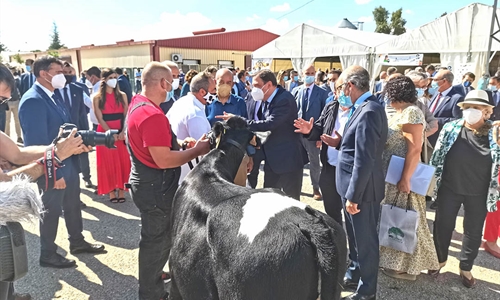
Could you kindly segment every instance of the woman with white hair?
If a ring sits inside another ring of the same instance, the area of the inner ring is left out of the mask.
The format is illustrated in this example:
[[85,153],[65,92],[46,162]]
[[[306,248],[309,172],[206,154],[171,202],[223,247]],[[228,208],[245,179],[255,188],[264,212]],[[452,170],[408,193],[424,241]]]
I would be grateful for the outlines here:
[[[434,224],[434,241],[440,265],[439,269],[445,266],[448,256],[448,252],[459,209],[464,204],[464,231],[461,252],[458,257],[460,262],[460,275],[463,285],[469,288],[475,286],[476,281],[470,272],[472,268],[480,246],[485,218],[488,211],[496,211],[499,197],[498,184],[498,174],[500,166],[500,149],[493,138],[492,129],[492,123],[488,120],[493,112],[493,106],[489,103],[487,92],[480,90],[473,90],[467,94],[464,101],[458,104],[463,111],[463,118],[446,124],[441,132],[431,159],[430,164],[436,167],[436,173],[437,185],[434,193],[437,200],[437,209]],[[439,274],[439,270],[429,271],[433,276]]]

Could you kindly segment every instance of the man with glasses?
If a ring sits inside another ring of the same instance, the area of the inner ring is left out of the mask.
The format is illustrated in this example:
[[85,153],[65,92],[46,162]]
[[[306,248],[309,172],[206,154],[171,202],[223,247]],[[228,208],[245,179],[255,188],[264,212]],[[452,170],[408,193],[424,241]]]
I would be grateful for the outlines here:
[[433,147],[436,143],[439,135],[439,133],[445,124],[451,121],[462,118],[462,110],[456,104],[465,100],[460,89],[452,86],[454,76],[452,72],[448,70],[440,70],[433,78],[432,87],[437,89],[437,92],[433,96],[429,104],[429,108],[430,110],[438,121],[438,131],[429,137],[429,141]]

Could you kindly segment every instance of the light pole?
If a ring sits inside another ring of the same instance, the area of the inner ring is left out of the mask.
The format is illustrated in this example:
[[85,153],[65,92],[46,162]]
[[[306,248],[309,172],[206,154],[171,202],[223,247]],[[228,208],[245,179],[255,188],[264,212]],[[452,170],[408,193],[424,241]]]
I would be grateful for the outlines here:
[[497,8],[498,0],[494,0],[492,17],[491,22],[490,33],[488,43],[488,47],[486,59],[484,72],[489,74],[489,68],[490,60],[493,59],[489,57],[491,56],[492,40],[494,39],[500,42],[495,36],[499,31],[500,33],[500,29],[494,32],[495,19],[496,20],[498,24],[497,13]]

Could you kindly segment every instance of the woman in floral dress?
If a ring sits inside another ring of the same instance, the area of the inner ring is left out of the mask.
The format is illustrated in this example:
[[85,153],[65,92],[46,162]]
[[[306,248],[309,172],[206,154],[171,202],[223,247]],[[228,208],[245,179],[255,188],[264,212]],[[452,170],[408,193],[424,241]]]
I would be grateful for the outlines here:
[[417,246],[412,255],[391,248],[380,246],[380,266],[385,274],[394,278],[410,280],[416,280],[416,276],[420,274],[422,270],[433,270],[439,266],[437,255],[426,219],[426,205],[425,196],[419,195],[411,191],[410,180],[419,162],[422,147],[425,121],[424,114],[415,104],[417,100],[417,95],[414,83],[411,79],[405,76],[400,76],[390,80],[386,85],[385,89],[390,105],[398,112],[388,121],[389,127],[388,138],[383,156],[385,172],[393,155],[405,158],[405,163],[401,179],[397,185],[386,183],[386,196],[382,203],[396,203],[397,207],[406,208],[408,200],[411,208],[419,213],[419,224],[417,230]]

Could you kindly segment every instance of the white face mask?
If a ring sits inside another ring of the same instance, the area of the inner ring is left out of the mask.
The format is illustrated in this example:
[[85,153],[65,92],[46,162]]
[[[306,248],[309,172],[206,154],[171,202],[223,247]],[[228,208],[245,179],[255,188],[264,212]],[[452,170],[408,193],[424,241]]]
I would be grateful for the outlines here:
[[175,90],[179,88],[180,80],[181,79],[176,78],[178,79],[173,79],[172,86],[173,90]]
[[264,96],[264,93],[262,89],[255,87],[253,87],[251,93],[253,99],[257,101],[263,100]]
[[64,75],[62,74],[57,74],[51,78],[51,83],[54,89],[57,89],[64,88],[66,84],[66,79]]
[[336,91],[335,90],[335,82],[330,82],[329,85],[332,92]]
[[473,125],[479,122],[483,116],[483,115],[482,111],[474,108],[469,108],[462,111],[464,120],[470,125]]
[[93,88],[93,84],[87,79],[86,78],[85,85],[89,88]]
[[116,87],[117,83],[117,79],[110,79],[106,81],[106,84],[110,87],[114,89]]

